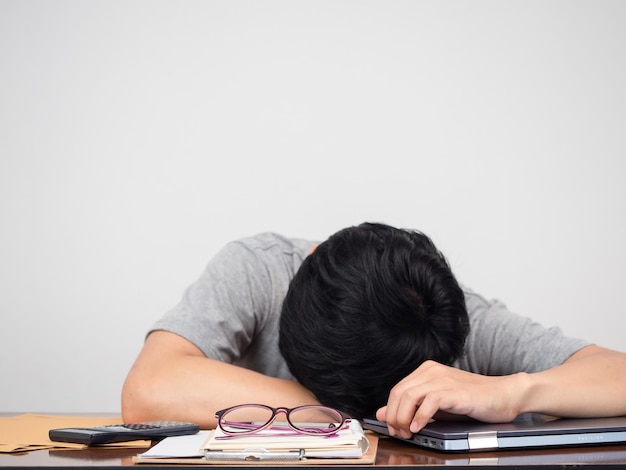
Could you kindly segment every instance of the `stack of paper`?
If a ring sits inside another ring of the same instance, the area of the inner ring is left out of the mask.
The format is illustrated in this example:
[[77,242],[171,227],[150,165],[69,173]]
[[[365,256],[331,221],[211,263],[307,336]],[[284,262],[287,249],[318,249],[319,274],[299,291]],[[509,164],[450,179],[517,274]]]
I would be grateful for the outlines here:
[[[251,436],[235,438],[240,444],[230,442],[227,446],[225,441],[233,441],[233,438],[214,439],[222,433],[215,430],[202,430],[197,435],[169,437],[156,444],[153,448],[133,459],[134,463],[143,464],[165,463],[190,465],[195,464],[231,464],[236,460],[238,465],[248,464],[256,465],[265,463],[269,464],[308,465],[317,463],[322,464],[368,465],[375,463],[378,440],[378,436],[370,431],[364,433],[359,421],[353,421],[350,428],[338,439],[328,438],[320,443],[309,445],[304,449],[300,460],[271,460],[266,457],[263,461],[258,458],[246,458],[261,452],[281,452],[287,449],[284,443],[267,444],[267,437],[256,436],[254,441],[250,441]],[[296,445],[298,453],[304,441],[310,442],[310,436],[304,436]],[[261,446],[265,446],[262,451],[259,447],[242,449],[249,452],[237,453],[243,445]],[[294,442],[291,435],[290,447]],[[221,443],[213,445],[216,440]],[[220,450],[226,446],[230,449]],[[219,455],[208,454],[212,452]],[[207,459],[207,454],[212,456]],[[318,438],[322,436],[312,436]]]
[[283,430],[268,429],[259,433],[233,437],[225,435],[218,427],[204,445],[205,456],[208,460],[212,458],[222,459],[230,456],[243,459],[248,458],[263,460],[275,458],[279,455],[286,459],[313,458],[359,458],[368,451],[369,443],[360,424],[357,420],[351,420],[348,425],[330,436],[295,433],[287,433]]

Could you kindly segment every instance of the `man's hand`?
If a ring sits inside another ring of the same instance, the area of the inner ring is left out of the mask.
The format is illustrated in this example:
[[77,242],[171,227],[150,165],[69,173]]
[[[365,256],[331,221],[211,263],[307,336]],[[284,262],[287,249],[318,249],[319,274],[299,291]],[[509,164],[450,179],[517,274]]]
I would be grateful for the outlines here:
[[524,393],[527,389],[528,375],[524,373],[498,377],[485,376],[460,370],[432,361],[426,361],[416,370],[397,384],[391,391],[387,405],[379,409],[376,414],[377,419],[387,422],[391,434],[406,438],[423,428],[439,411],[468,417],[487,422],[507,422],[513,420],[521,411]]
[[626,354],[597,346],[591,344],[575,353],[560,365],[550,369],[530,374],[524,373],[497,377],[480,375],[459,370],[431,361],[424,363],[391,390],[387,405],[379,409],[376,415],[379,420],[387,422],[391,433],[406,438],[418,431],[440,412],[445,412],[469,417],[486,422],[510,422],[520,413],[531,412],[561,417],[591,417],[618,416],[626,414]]

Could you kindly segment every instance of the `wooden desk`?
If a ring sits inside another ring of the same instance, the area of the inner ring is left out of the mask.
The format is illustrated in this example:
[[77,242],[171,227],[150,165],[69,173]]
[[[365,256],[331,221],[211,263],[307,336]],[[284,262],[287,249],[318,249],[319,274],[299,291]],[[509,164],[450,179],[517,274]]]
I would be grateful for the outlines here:
[[[383,437],[380,442],[375,466],[383,466],[391,469],[409,466],[418,466],[425,469],[443,466],[448,469],[471,468],[492,469],[496,466],[519,469],[551,470],[574,466],[583,466],[583,470],[601,468],[626,468],[626,445],[594,447],[582,447],[574,449],[550,449],[526,451],[489,452],[466,454],[445,454],[415,447],[402,442]],[[138,449],[114,449],[93,448],[85,450],[48,450],[36,451],[23,454],[0,454],[0,468],[36,468],[55,469],[80,467],[117,468],[123,466],[133,466],[132,457],[138,453]],[[143,465],[134,465],[138,470],[151,468],[194,469],[223,469],[223,466],[173,465],[153,466]],[[319,470],[345,469],[346,466],[323,466],[281,465],[282,470],[292,469],[315,468]],[[371,468],[371,466],[351,466],[352,470]],[[246,465],[249,469],[254,467]]]

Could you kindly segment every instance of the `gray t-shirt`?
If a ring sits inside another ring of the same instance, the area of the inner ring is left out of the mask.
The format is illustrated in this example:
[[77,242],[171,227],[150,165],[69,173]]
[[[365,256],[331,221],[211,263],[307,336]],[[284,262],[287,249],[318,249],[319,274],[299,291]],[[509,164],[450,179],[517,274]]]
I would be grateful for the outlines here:
[[[316,243],[311,241],[287,238],[271,233],[264,233],[257,236],[229,243],[209,263],[199,279],[188,288],[178,305],[156,322],[151,330],[166,330],[182,336],[197,346],[207,357],[234,364],[274,377],[292,378],[287,366],[278,349],[279,320],[282,303],[292,277]],[[500,302],[487,300],[468,289],[464,289],[470,324],[470,330],[463,355],[453,364],[457,368],[486,375],[504,375],[519,372],[537,372],[560,364],[576,351],[589,344],[579,339],[565,337],[558,328],[546,328],[527,318],[512,313]]]

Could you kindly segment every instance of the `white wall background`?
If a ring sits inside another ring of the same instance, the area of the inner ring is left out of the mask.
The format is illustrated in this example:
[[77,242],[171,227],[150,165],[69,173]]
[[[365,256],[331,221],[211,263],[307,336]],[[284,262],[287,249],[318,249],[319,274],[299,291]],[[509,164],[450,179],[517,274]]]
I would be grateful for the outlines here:
[[487,296],[501,298],[513,310],[615,349],[626,350],[623,296],[626,273],[626,2],[601,0],[445,1],[322,1],[94,1],[0,0],[0,411],[118,411],[120,387],[150,324],[172,306],[214,253],[228,240],[268,230],[300,237],[323,238],[341,228],[367,220],[420,229],[431,236],[448,257],[461,281]]

